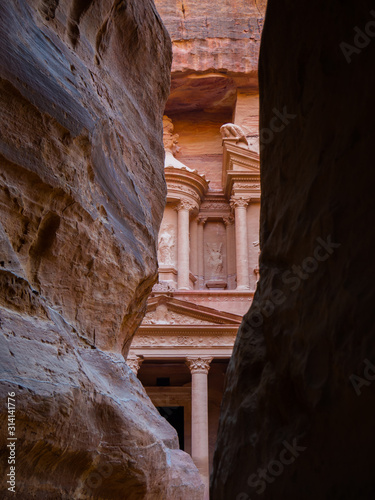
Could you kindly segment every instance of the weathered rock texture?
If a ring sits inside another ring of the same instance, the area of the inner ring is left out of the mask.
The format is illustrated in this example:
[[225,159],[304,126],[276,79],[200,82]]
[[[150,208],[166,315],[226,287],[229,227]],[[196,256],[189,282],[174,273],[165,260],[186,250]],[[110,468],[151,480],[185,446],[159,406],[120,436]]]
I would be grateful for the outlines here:
[[0,141],[0,239],[1,475],[0,497],[7,498],[5,480],[8,468],[6,393],[16,392],[16,498],[70,498],[182,499],[201,498],[202,489],[199,476],[189,456],[179,451],[176,433],[158,414],[124,361],[133,335],[142,317],[147,295],[156,279],[156,242],[167,190],[163,179],[162,114],[168,93],[171,58],[171,43],[151,0],[137,1],[17,0],[1,4],[0,21],[2,131]]
[[257,72],[258,57],[260,36],[266,4],[266,0],[238,0],[231,2],[220,0],[214,3],[209,0],[203,0],[199,2],[192,0],[171,1],[163,0],[156,0],[155,4],[171,37],[174,48],[173,72],[182,72],[187,70],[202,71],[209,69],[229,71],[236,73],[242,73]]
[[[375,13],[371,2],[304,1],[269,0],[260,56],[261,130],[276,125],[278,129],[261,153],[262,176],[261,253],[260,279],[255,300],[240,329],[228,373],[212,480],[213,500],[286,499],[325,499],[336,500],[373,499],[375,494],[374,467],[375,354],[374,335],[374,277],[375,273],[373,220],[375,213],[373,190],[374,183],[373,152],[375,25]],[[340,46],[343,41],[354,47],[348,62]],[[288,113],[289,124],[274,120],[275,111]],[[366,30],[370,35],[358,35],[359,30]],[[297,445],[293,455],[287,448]]]
[[236,101],[236,88],[252,86],[257,89],[258,56],[266,2],[265,0],[243,0],[229,2],[225,0],[214,2],[207,0],[200,1],[188,0],[178,1],[156,0],[155,4],[171,37],[173,44],[173,59],[171,92],[166,109],[168,116],[176,113],[201,110],[215,111],[219,113],[232,112]]

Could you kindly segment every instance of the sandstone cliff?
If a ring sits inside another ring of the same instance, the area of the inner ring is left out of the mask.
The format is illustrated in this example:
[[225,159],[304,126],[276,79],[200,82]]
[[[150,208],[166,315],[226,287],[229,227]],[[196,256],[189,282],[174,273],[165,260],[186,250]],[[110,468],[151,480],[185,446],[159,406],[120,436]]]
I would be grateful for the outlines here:
[[156,279],[156,243],[166,192],[163,176],[162,115],[169,88],[171,53],[170,41],[151,0],[137,1],[17,0],[3,3],[0,8],[1,89],[2,129],[0,140],[0,248],[1,466],[1,498],[14,497],[3,480],[8,472],[6,439],[8,435],[6,399],[8,392],[16,394],[16,498],[53,498],[200,499],[202,490],[199,476],[189,456],[178,450],[177,434],[158,414],[124,361],[133,335],[143,315],[147,295]]
[[236,101],[236,89],[241,88],[250,88],[257,89],[258,61],[261,34],[266,4],[266,0],[238,0],[229,2],[225,0],[212,1],[208,0],[197,1],[193,0],[184,0],[173,2],[162,0],[155,0],[156,6],[171,37],[173,45],[173,56],[171,94],[168,100],[166,112],[169,116],[181,112],[185,113],[200,110],[231,113]]
[[375,178],[373,164],[374,69],[375,47],[374,37],[375,13],[371,2],[304,1],[269,0],[260,56],[261,130],[267,130],[271,139],[261,153],[262,192],[260,280],[253,306],[243,320],[228,371],[212,481],[212,499],[346,500],[373,499],[375,494],[373,449],[375,445],[374,420],[375,391],[374,296],[373,278],[375,274],[373,217],[375,213],[373,189]]

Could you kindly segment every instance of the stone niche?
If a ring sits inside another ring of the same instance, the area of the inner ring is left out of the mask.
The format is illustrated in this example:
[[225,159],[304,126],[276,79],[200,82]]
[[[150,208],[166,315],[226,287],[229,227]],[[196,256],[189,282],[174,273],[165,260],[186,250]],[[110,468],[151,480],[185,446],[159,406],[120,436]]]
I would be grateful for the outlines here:
[[162,223],[160,228],[158,242],[159,281],[163,281],[171,285],[170,286],[175,288],[177,285],[177,236],[178,238],[177,229],[177,213],[172,204],[168,203],[165,209]]
[[[157,235],[165,204],[166,187],[163,175],[162,114],[169,91],[172,44],[151,0],[119,2],[20,0],[2,3],[0,21],[2,63],[0,70],[1,137],[0,144],[0,464],[0,498],[89,499],[202,500],[203,484],[190,456],[178,449],[177,433],[162,418],[125,362],[132,338],[143,317],[148,294],[157,278]],[[7,489],[9,439],[7,397],[15,392],[16,462],[16,495]]]
[[219,221],[207,221],[204,230],[204,282],[207,289],[224,289],[228,287],[227,270],[226,229],[224,223]]

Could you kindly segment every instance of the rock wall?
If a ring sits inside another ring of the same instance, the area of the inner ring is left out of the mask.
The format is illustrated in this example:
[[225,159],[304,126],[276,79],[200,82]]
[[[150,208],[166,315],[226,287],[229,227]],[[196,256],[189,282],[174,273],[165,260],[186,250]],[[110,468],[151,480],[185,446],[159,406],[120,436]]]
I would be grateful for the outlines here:
[[164,0],[156,0],[155,4],[172,39],[174,52],[172,72],[218,70],[227,71],[235,73],[257,73],[257,68],[260,37],[266,4],[266,0],[238,0],[231,2],[220,0],[214,3],[209,0],[203,0],[199,2],[192,0],[184,0],[172,2]]
[[375,403],[374,287],[375,263],[373,252],[375,240],[372,221],[375,211],[373,189],[375,179],[372,156],[374,99],[375,13],[371,2],[342,2],[269,0],[263,34],[260,59],[260,135],[265,138],[261,153],[262,190],[260,279],[254,303],[242,323],[228,371],[212,479],[211,495],[214,500],[285,499],[324,499],[337,500],[374,499],[375,485],[373,474],[375,437],[373,426]]
[[151,0],[138,1],[16,0],[0,6],[1,91],[0,184],[0,279],[1,436],[0,445],[1,498],[15,497],[4,480],[8,471],[12,425],[8,428],[7,394],[16,393],[16,498],[55,498],[200,499],[203,493],[200,478],[189,456],[178,450],[177,434],[159,415],[124,361],[132,338],[142,318],[147,295],[156,280],[156,241],[165,201],[166,189],[163,177],[162,114],[169,90],[171,43]]
[[[171,91],[165,111],[167,115],[175,119],[181,113],[190,121],[196,121],[195,112],[218,113],[227,114],[227,121],[233,120],[233,113],[237,98],[238,88],[258,90],[258,57],[265,10],[266,0],[246,0],[234,1],[220,0],[213,2],[206,0],[201,1],[183,0],[174,2],[163,0],[155,0],[156,7],[171,37],[173,45],[173,57]],[[191,117],[186,114],[192,112]],[[199,117],[200,120],[208,117]]]

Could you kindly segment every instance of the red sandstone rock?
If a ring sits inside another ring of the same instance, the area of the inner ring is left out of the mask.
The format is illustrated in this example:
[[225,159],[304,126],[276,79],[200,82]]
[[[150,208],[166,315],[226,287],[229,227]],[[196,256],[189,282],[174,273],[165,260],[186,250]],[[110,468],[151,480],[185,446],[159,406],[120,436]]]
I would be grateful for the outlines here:
[[[7,473],[5,440],[7,436],[5,404],[7,392],[16,392],[17,498],[53,498],[200,499],[202,494],[201,480],[189,456],[179,451],[176,433],[161,419],[121,356],[126,355],[133,335],[142,318],[147,295],[156,279],[156,242],[167,190],[163,179],[162,114],[169,87],[170,41],[150,0],[140,2],[20,0],[1,5],[0,26],[2,131],[0,145],[0,218],[1,436],[1,478]],[[4,480],[0,488],[2,498],[8,498]]]
[[192,0],[185,0],[177,2],[171,2],[164,0],[156,0],[155,4],[171,37],[174,48],[173,72],[198,71],[212,70],[246,74],[251,73],[257,74],[257,68],[260,37],[265,10],[266,0],[238,0],[230,2],[223,0],[215,2],[208,0],[203,0],[199,2]]
[[200,1],[186,0],[179,2],[172,2],[164,0],[156,0],[155,4],[170,35],[173,43],[173,56],[171,92],[166,109],[168,116],[175,113],[194,111],[201,109],[224,113],[231,111],[236,101],[236,88],[257,88],[257,78],[258,56],[266,2],[265,0],[245,0],[228,2],[224,0],[213,2],[209,0]]
[[[262,42],[260,65],[261,112],[260,117],[262,192],[260,280],[254,302],[240,329],[228,371],[215,459],[211,493],[214,500],[247,500],[256,498],[271,500],[369,500],[374,498],[374,407],[375,399],[374,290],[373,281],[375,273],[373,220],[375,212],[373,189],[375,178],[373,165],[374,73],[375,43],[373,39],[374,15],[370,1],[347,4],[338,0],[328,2],[269,0]],[[358,32],[367,26],[372,35],[358,43]],[[353,47],[350,64],[342,49],[343,42]],[[262,144],[262,130],[273,131],[272,140]]]

